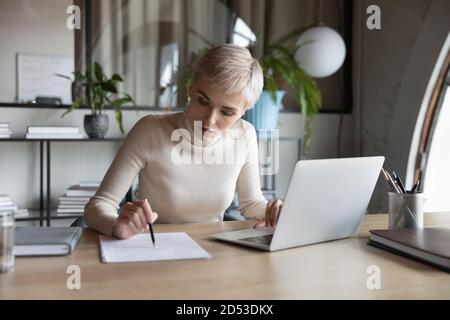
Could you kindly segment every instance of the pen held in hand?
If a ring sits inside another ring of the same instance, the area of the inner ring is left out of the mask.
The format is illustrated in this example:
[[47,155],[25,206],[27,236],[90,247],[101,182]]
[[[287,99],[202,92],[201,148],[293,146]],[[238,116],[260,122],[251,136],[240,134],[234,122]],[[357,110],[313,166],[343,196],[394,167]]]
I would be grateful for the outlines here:
[[[151,222],[148,222],[149,230],[150,235],[151,235],[153,245],[155,248],[155,240],[154,233],[153,229],[152,224]],[[148,200],[149,199],[145,198],[146,209],[147,209],[151,212],[149,213],[153,212],[151,210],[150,204],[149,206]]]
[[148,223],[149,227],[149,230],[151,237],[154,248],[155,246],[155,240],[152,224],[150,223]]

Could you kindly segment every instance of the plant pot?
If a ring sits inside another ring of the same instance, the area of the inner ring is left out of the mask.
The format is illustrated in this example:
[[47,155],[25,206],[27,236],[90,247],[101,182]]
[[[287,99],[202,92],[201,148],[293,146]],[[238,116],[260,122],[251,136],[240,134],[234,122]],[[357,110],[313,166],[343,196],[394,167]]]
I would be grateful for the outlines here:
[[91,138],[101,139],[104,138],[109,128],[109,120],[107,115],[102,114],[100,115],[85,115],[84,120],[84,128],[88,136]]
[[252,108],[246,111],[244,118],[246,120],[253,124],[253,125],[257,131],[258,136],[263,138],[267,135],[265,130],[269,130],[277,128],[279,112],[282,108],[282,104],[281,101],[285,94],[285,91],[276,91],[276,102],[273,101],[270,91],[263,91],[260,96],[258,100]]

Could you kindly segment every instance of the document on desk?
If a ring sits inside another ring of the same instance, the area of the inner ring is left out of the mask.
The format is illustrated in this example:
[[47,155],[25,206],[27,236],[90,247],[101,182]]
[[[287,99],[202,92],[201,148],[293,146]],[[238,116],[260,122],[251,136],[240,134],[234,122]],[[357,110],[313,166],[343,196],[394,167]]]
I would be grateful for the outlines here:
[[192,259],[207,259],[211,256],[190,237],[185,232],[178,232],[176,233],[155,233],[155,241],[156,245],[154,248],[150,235],[147,233],[139,234],[127,240],[119,240],[104,236],[99,236],[100,240],[101,258],[104,263],[134,262],[147,261],[175,260]]

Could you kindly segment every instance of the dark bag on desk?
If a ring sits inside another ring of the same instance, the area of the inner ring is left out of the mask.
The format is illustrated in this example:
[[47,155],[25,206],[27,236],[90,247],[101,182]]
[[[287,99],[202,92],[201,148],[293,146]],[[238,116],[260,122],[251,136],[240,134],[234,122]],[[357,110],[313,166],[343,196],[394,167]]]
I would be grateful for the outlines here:
[[68,255],[74,250],[79,241],[82,231],[82,227],[17,227],[15,233],[14,256],[51,256]]
[[370,230],[371,233],[368,244],[402,255],[436,266],[450,272],[450,229],[446,228],[435,228],[413,229],[399,228],[390,230]]

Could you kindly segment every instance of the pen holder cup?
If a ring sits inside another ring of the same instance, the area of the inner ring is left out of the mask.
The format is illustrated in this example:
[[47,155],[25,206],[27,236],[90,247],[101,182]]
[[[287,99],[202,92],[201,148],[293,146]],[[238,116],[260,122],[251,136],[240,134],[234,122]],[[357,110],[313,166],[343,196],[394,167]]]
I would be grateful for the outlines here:
[[389,229],[402,228],[407,228],[414,229],[423,228],[424,200],[424,195],[422,192],[412,193],[400,193],[388,192],[389,227]]

